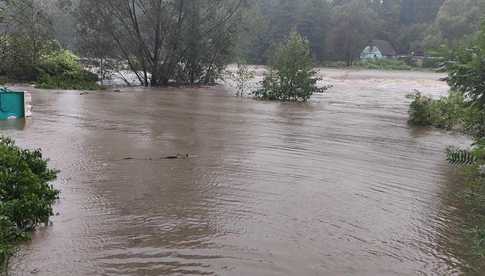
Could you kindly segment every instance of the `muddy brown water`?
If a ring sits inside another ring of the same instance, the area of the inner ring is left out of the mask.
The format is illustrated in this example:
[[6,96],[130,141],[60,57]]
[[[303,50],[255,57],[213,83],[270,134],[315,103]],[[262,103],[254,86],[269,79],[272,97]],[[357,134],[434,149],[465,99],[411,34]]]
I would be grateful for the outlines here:
[[[237,98],[224,87],[174,89],[123,89],[121,93],[101,92],[84,95],[71,91],[33,91],[34,111],[33,118],[24,122],[0,124],[0,133],[12,136],[22,146],[43,149],[51,164],[62,171],[54,185],[63,192],[50,226],[40,229],[29,243],[23,244],[11,264],[12,275],[407,275],[449,275],[462,273],[468,265],[460,255],[460,246],[455,236],[460,220],[450,195],[455,184],[452,170],[445,161],[444,150],[448,145],[467,144],[467,138],[441,131],[411,128],[406,125],[408,100],[404,97],[415,88],[436,96],[447,94],[447,85],[437,80],[442,76],[430,73],[322,70],[325,80],[335,86],[327,94],[314,96],[309,104],[285,104]],[[189,159],[159,160],[163,155],[191,154]]]

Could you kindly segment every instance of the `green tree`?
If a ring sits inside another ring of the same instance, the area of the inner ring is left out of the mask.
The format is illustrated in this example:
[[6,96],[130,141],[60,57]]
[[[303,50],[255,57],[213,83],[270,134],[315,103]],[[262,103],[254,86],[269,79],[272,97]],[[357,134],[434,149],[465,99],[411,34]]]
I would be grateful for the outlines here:
[[285,41],[292,30],[296,30],[309,41],[312,54],[315,62],[322,62],[326,55],[326,46],[331,15],[330,2],[323,0],[264,0],[262,1],[254,1],[249,13],[246,18],[245,29],[244,34],[239,41],[243,44],[243,48],[241,52],[245,54],[245,58],[254,63],[268,63],[275,46]]
[[449,83],[452,88],[464,94],[474,111],[468,120],[467,128],[469,133],[481,141],[485,135],[485,19],[482,19],[480,31],[477,38],[471,47],[463,48],[456,50],[454,56],[454,60],[448,63],[449,79]]
[[137,77],[141,84],[148,86],[168,85],[172,81],[187,84],[202,84],[212,82],[221,74],[231,54],[236,33],[239,29],[240,12],[246,1],[242,0],[214,1],[204,0],[196,1],[178,0],[170,1],[134,0],[107,0],[103,1],[93,0],[83,0],[80,5],[85,5],[99,21],[91,20],[84,22],[89,29],[99,33],[100,37],[107,37],[114,43],[122,58]]
[[270,71],[265,77],[262,84],[262,88],[254,93],[256,97],[267,100],[292,101],[307,101],[314,93],[323,91],[317,87],[317,83],[316,72],[313,68],[313,64],[310,52],[309,42],[303,38],[297,32],[292,32],[287,42],[282,44],[278,47],[272,60]]
[[0,64],[0,75],[7,75],[14,79],[27,80],[35,79],[36,74],[35,68],[43,54],[52,50],[56,45],[52,43],[53,34],[51,22],[45,11],[45,2],[37,0],[10,0],[4,2],[4,33],[0,35],[0,58],[2,61]]
[[448,69],[450,73],[449,84],[455,89],[462,92],[471,100],[473,104],[480,106],[480,108],[485,109],[485,20],[482,20],[481,26],[481,30],[476,41],[472,47],[464,49],[457,49],[455,56],[455,60],[448,64]]
[[332,49],[333,48],[337,57],[346,62],[347,66],[351,66],[358,55],[368,41],[373,38],[377,27],[375,19],[377,16],[374,10],[370,6],[368,2],[359,0],[350,0],[336,6],[333,9]]
[[325,59],[326,53],[326,47],[328,35],[328,31],[330,24],[330,6],[327,1],[317,0],[306,0],[303,4],[302,10],[299,16],[299,23],[297,29],[302,35],[304,37],[308,39],[312,55],[315,62],[321,62]]

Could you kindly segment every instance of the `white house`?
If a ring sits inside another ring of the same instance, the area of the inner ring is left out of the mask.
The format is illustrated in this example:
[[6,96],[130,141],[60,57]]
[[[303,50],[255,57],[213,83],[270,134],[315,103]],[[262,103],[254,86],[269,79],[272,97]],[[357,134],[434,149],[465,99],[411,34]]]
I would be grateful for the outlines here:
[[363,50],[360,55],[361,60],[373,59],[394,58],[397,56],[397,55],[396,51],[392,45],[388,41],[380,40],[373,40],[368,43],[368,44]]

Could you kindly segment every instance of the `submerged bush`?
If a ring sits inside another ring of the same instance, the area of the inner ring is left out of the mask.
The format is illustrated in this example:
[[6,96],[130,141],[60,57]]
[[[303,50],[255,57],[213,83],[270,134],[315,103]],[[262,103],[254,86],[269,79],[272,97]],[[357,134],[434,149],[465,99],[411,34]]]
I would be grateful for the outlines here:
[[448,96],[435,100],[428,96],[422,95],[420,92],[407,96],[413,100],[410,105],[409,114],[409,124],[417,126],[432,126],[449,130],[454,129],[465,129],[466,120],[470,114],[469,107],[462,93],[452,91]]
[[258,98],[268,100],[291,101],[299,101],[303,102],[308,100],[314,93],[322,92],[325,88],[317,88],[317,82],[316,71],[314,70],[309,43],[297,33],[293,32],[286,43],[279,46],[272,60],[271,67],[269,72],[262,83],[262,88],[253,93]]
[[49,218],[53,213],[52,206],[57,199],[59,192],[50,185],[49,182],[55,180],[58,172],[49,168],[40,150],[25,150],[16,146],[12,140],[4,137],[0,137],[0,265],[4,265],[9,256],[12,252],[12,244],[29,232],[34,230],[40,223],[47,222]]
[[433,125],[431,113],[431,106],[433,102],[432,98],[421,94],[419,91],[415,94],[407,96],[413,100],[410,105],[409,114],[409,118],[408,122],[412,125],[419,126],[429,126]]
[[95,90],[99,88],[97,84],[98,76],[83,69],[80,64],[77,56],[66,50],[57,51],[42,57],[40,63],[36,68],[38,76],[37,84],[39,88],[52,89],[56,88],[65,89],[90,90]]

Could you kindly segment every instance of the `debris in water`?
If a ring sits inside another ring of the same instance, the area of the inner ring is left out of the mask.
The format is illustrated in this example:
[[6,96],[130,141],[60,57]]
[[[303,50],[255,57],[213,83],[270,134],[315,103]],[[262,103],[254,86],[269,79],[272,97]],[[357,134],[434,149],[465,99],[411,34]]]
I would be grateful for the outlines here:
[[146,158],[140,158],[130,157],[126,157],[117,161],[123,161],[134,160],[143,161],[162,160],[167,160],[184,159],[188,159],[192,156],[191,155],[187,153],[188,154],[182,154],[170,155],[162,157],[155,159],[150,157]]
[[188,159],[190,157],[188,153],[184,155],[180,154],[179,154],[172,156],[167,156],[163,159]]

